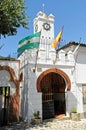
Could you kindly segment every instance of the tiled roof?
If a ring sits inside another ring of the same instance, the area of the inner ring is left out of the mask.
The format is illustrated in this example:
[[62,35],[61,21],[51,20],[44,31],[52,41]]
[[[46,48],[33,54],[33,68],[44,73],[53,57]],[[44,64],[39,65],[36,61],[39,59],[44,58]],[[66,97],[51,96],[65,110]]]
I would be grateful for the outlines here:
[[[57,49],[57,51],[62,50],[60,49],[65,49],[71,46],[75,45],[75,46],[79,44],[79,43],[77,42],[71,41],[73,42],[69,42],[69,43],[62,46],[61,48]],[[86,44],[82,43],[80,43],[80,45],[80,46],[85,47],[86,47]]]
[[17,60],[17,59],[10,57],[6,57],[0,56],[0,60]]

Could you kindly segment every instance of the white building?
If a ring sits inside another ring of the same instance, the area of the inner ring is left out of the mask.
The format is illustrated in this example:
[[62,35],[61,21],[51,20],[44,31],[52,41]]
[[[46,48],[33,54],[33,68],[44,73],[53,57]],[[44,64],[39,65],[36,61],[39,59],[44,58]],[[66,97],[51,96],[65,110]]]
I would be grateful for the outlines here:
[[19,112],[20,108],[20,83],[22,75],[20,73],[20,61],[9,57],[10,58],[0,57],[0,125],[7,124],[9,122],[19,121],[20,111]]
[[57,54],[55,49],[51,47],[50,42],[51,44],[54,38],[54,16],[51,14],[48,16],[42,12],[38,12],[37,16],[34,20],[34,33],[41,30],[40,45],[39,50],[34,48],[34,49],[25,50],[18,58],[21,62],[20,63],[21,72],[23,73],[23,80],[21,84],[21,116],[22,116],[24,120],[29,121],[33,118],[33,113],[39,111],[40,113],[40,117],[43,119],[53,118],[59,115],[60,114],[65,114],[66,116],[70,116],[70,112],[71,112],[73,108],[76,108],[79,113],[81,114],[81,118],[85,117],[86,109],[86,75],[85,77],[86,71],[86,59],[85,61],[86,53],[86,45],[81,44],[79,48],[78,47],[78,51],[77,55],[73,53],[75,49],[78,45],[78,43],[72,42],[68,44],[57,50]]

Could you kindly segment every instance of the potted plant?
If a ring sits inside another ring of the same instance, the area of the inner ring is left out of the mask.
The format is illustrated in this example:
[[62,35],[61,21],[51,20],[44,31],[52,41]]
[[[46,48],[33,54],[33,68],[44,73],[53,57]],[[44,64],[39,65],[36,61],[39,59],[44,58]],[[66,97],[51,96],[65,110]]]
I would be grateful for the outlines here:
[[40,124],[42,121],[40,117],[40,113],[41,112],[37,111],[33,113],[33,117],[34,116],[31,121],[32,124]]
[[76,108],[72,108],[72,112],[71,110],[72,113],[77,113],[77,109]]
[[76,108],[72,108],[71,113],[71,119],[75,121],[79,121],[80,119],[80,113],[78,113]]
[[39,111],[33,113],[35,119],[40,119],[40,115],[39,117],[40,113]]

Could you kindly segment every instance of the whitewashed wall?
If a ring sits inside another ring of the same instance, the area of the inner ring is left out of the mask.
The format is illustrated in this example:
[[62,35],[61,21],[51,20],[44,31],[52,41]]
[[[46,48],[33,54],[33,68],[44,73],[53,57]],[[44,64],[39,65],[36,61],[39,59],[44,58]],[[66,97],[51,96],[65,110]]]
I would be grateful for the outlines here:
[[21,90],[21,115],[22,115],[24,120],[26,121],[30,121],[33,117],[34,112],[40,111],[40,117],[42,117],[42,94],[37,92],[36,84],[37,78],[36,72],[35,74],[33,71],[34,65],[32,64],[27,64],[22,71],[24,76],[23,82],[21,86],[22,87]]
[[[16,84],[15,86],[14,82],[10,81],[11,76],[9,72],[6,70],[0,70],[0,87],[5,87],[9,86],[10,88],[10,94],[11,94],[15,93],[16,89]],[[2,66],[6,66],[12,68],[15,74],[15,77],[14,77],[17,81],[19,77],[20,68],[19,67],[19,61],[15,60],[14,61],[8,60],[0,60],[0,65]]]
[[[66,115],[70,116],[70,112],[71,112],[73,108],[76,108],[79,113],[83,113],[85,111],[86,105],[83,105],[82,94],[82,83],[86,81],[85,74],[83,78],[83,74],[85,69],[86,71],[85,62],[85,57],[84,53],[80,55],[80,56],[77,63],[75,63],[74,55],[73,55],[72,51],[69,51],[65,52],[64,50],[60,50],[58,54],[57,52],[57,59],[56,56],[55,50],[49,49],[48,52],[49,53],[48,56],[50,57],[46,57],[46,49],[40,48],[38,56],[37,63],[36,67],[41,68],[41,71],[38,72],[36,68],[36,72],[34,74],[33,69],[35,68],[36,58],[36,49],[28,51],[26,51],[19,57],[21,61],[21,70],[24,74],[24,79],[22,84],[21,93],[21,100],[22,104],[21,109],[21,114],[22,114],[24,119],[26,120],[30,120],[33,116],[33,113],[38,110],[40,111],[41,117],[42,115],[42,97],[41,93],[38,93],[36,87],[36,81],[40,74],[50,68],[55,68],[59,69],[63,71],[69,76],[71,83],[71,89],[70,91],[66,91],[65,95],[66,99]],[[52,61],[54,60],[55,62]],[[79,83],[77,82],[80,81]],[[80,76],[79,74],[80,72]],[[25,107],[22,107],[23,106]]]
[[16,79],[18,79],[19,73],[19,61],[15,60],[10,61],[12,60],[0,60],[0,65],[3,66],[7,66],[11,67],[14,71],[16,76]]

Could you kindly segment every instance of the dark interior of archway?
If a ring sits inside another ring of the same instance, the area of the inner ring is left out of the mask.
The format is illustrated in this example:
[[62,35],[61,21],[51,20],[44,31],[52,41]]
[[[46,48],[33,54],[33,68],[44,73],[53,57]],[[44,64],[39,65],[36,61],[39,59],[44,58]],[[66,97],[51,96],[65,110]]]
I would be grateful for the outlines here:
[[60,75],[60,74],[52,72],[53,73],[50,73],[43,77],[43,79],[41,81],[42,97],[42,103],[43,101],[42,105],[42,109],[43,113],[42,112],[43,118],[43,119],[47,119],[52,118],[59,115],[60,114],[65,114],[65,85],[66,87],[64,78]]
[[10,91],[10,87],[6,86],[4,87],[0,87],[0,127],[2,125],[6,125],[8,123],[9,119],[9,101]]

